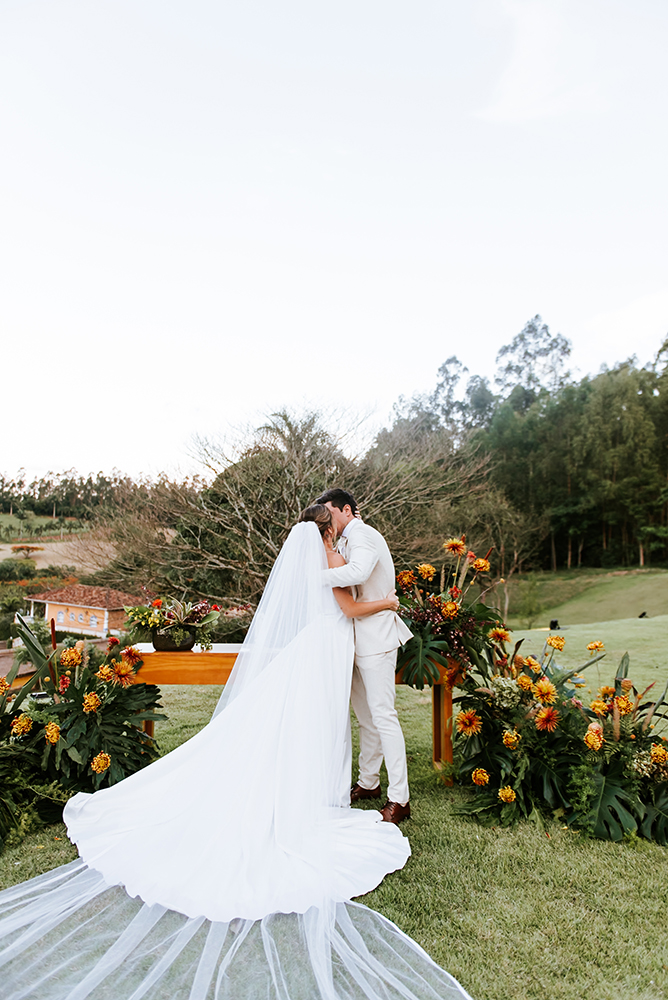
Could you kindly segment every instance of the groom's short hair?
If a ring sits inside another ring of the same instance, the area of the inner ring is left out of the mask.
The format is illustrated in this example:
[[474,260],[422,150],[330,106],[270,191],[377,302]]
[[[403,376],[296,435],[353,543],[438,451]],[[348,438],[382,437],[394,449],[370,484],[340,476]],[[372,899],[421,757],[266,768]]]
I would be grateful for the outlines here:
[[333,507],[342,510],[346,505],[350,506],[352,515],[355,515],[357,511],[357,504],[352,494],[342,489],[336,488],[332,488],[327,490],[317,498],[316,503],[321,504],[331,503]]

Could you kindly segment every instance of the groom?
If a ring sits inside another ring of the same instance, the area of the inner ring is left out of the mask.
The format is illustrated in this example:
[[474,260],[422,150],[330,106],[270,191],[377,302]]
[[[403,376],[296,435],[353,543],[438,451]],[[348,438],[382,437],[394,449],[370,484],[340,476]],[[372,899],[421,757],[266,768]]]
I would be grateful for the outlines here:
[[[381,810],[383,820],[397,824],[410,815],[408,779],[404,738],[395,707],[395,677],[397,648],[411,637],[412,633],[393,611],[384,611],[354,620],[355,652],[351,697],[360,732],[359,780],[351,792],[351,804],[363,799],[380,799],[379,770],[384,757],[389,780],[388,800]],[[333,525],[340,539],[338,549],[348,565],[326,570],[327,580],[332,587],[355,587],[357,600],[368,601],[383,599],[396,588],[394,566],[388,546],[381,534],[356,517],[357,507],[353,495],[335,487],[324,492],[315,502],[326,505],[332,513]]]

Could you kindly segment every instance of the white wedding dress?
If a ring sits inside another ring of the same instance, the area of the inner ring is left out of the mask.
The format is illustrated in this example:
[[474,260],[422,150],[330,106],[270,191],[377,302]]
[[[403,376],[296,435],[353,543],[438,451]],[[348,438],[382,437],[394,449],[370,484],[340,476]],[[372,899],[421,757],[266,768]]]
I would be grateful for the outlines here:
[[353,656],[352,629],[322,579],[327,560],[317,526],[309,522],[296,525],[278,557],[246,640],[212,721],[194,738],[139,773],[94,794],[79,793],[66,804],[65,820],[81,859],[0,893],[0,992],[4,1000],[288,1000],[458,999],[469,995],[417,945],[382,915],[349,900],[376,887],[386,874],[404,866],[411,850],[397,826],[381,821],[377,812],[350,809],[349,697]]

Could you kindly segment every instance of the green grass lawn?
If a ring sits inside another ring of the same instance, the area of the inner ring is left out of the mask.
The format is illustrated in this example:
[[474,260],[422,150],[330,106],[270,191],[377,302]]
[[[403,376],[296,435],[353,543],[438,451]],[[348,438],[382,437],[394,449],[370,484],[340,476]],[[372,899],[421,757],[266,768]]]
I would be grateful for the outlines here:
[[[600,570],[582,569],[552,573],[538,573],[533,577],[537,597],[544,607],[536,623],[547,626],[550,620],[557,618],[561,624],[571,625],[636,618],[644,611],[651,617],[668,615],[668,571],[651,569],[619,570]],[[522,617],[513,609],[526,578],[522,578],[519,589],[514,582],[509,619],[511,627],[521,627]]]
[[[476,1000],[664,1000],[668,995],[668,936],[666,932],[668,850],[637,838],[621,844],[590,840],[551,821],[545,829],[526,823],[515,830],[482,828],[452,813],[463,791],[445,788],[431,767],[430,693],[399,688],[398,704],[407,742],[413,815],[403,826],[414,853],[404,869],[387,877],[363,902],[392,919],[463,983]],[[0,856],[0,885],[8,886],[76,857],[61,824],[32,835]],[[220,688],[166,687],[163,700],[171,720],[155,727],[163,750],[171,749],[192,735],[208,720],[217,700]]]

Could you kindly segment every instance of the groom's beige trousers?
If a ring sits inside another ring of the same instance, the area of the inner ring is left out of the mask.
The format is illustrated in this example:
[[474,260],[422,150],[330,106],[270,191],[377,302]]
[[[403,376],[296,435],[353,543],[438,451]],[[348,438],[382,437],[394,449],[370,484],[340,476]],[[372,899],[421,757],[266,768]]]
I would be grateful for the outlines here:
[[358,784],[364,789],[375,789],[379,784],[380,767],[384,757],[389,781],[387,799],[405,805],[409,799],[409,791],[404,737],[395,707],[395,674],[397,649],[363,656],[356,654],[353,672],[351,699],[353,708],[359,724],[360,748]]

